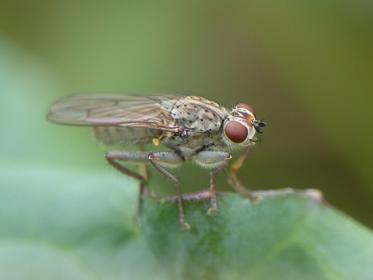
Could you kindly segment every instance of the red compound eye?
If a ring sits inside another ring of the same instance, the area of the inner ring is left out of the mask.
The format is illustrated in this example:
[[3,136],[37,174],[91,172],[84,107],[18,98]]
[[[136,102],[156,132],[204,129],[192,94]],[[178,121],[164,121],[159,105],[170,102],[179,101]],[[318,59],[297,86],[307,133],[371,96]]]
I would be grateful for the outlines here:
[[248,110],[250,112],[255,116],[255,113],[253,109],[250,105],[243,103],[238,104],[236,107],[238,108],[242,108]]
[[246,126],[237,121],[229,121],[226,125],[224,129],[225,134],[232,142],[237,143],[241,143],[245,141],[248,135],[248,130]]

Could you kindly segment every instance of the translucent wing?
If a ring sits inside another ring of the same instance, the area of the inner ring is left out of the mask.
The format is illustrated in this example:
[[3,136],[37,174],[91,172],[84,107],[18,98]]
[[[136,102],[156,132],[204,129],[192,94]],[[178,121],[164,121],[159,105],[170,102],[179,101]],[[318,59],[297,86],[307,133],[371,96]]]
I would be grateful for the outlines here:
[[53,122],[63,124],[89,126],[114,126],[151,128],[170,131],[178,131],[179,127],[175,124],[175,120],[171,116],[170,112],[180,96],[170,96],[165,95],[155,96],[136,96],[116,95],[94,94],[86,94],[82,95],[77,95],[64,98],[58,101],[51,106],[48,115],[48,119]]

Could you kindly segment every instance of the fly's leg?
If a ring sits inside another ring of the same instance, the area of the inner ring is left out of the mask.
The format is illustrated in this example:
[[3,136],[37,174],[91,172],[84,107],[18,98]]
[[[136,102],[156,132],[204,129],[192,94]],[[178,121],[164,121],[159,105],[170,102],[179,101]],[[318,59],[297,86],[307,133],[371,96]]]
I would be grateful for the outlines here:
[[[150,172],[149,174],[149,169],[147,163],[144,163],[139,166],[139,173],[144,179],[146,183],[147,184],[140,184],[138,200],[138,215],[141,215],[142,206],[144,197],[146,197],[150,192],[148,182],[149,184]],[[140,151],[144,153],[144,146],[142,145],[140,145]]]
[[181,189],[181,185],[177,177],[165,168],[170,167],[175,167],[183,162],[183,159],[177,154],[173,152],[156,152],[154,153],[150,153],[148,158],[151,163],[157,170],[174,184],[176,188],[177,196],[177,203],[179,214],[179,221],[180,227],[184,230],[190,229],[190,225],[185,222],[185,213],[183,205],[183,201]]
[[218,211],[218,206],[216,190],[216,178],[219,171],[227,167],[229,160],[233,157],[229,153],[225,152],[217,151],[203,151],[199,153],[195,159],[195,162],[202,167],[210,169],[210,184],[209,188],[210,196],[210,207],[208,210],[208,215],[215,215]]
[[248,197],[250,200],[255,201],[258,199],[258,195],[246,188],[239,179],[237,175],[238,172],[242,166],[246,159],[249,153],[249,147],[247,147],[241,154],[237,160],[231,165],[230,169],[230,173],[228,177],[228,182],[232,187],[234,190]]
[[138,201],[137,212],[135,216],[135,221],[138,221],[139,217],[140,217],[142,212],[143,200],[148,191],[146,174],[142,175],[127,168],[120,164],[118,161],[124,161],[134,163],[141,163],[145,164],[148,163],[148,158],[149,152],[136,152],[114,151],[110,151],[105,154],[105,157],[109,164],[124,174],[128,176],[138,180],[140,184],[139,189],[139,196]]
[[217,173],[215,170],[211,170],[210,173],[210,184],[209,188],[210,194],[210,206],[207,212],[208,215],[215,215],[217,214],[219,210],[218,205],[216,191],[216,181]]

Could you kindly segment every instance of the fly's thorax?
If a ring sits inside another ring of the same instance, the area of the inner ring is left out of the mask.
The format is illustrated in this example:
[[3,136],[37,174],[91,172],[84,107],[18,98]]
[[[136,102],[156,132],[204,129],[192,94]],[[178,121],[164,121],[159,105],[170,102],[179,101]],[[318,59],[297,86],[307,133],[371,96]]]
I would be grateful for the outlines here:
[[179,152],[186,158],[187,158],[204,148],[211,145],[220,146],[220,147],[224,145],[221,135],[223,120],[227,117],[228,112],[225,108],[214,102],[201,97],[191,96],[186,96],[181,98],[175,103],[170,111],[172,117],[176,122],[177,125],[183,128],[183,132],[176,133],[172,136],[166,137],[163,141],[164,144]]
[[191,96],[186,97],[182,98],[175,103],[171,111],[171,116],[176,120],[177,124],[181,126],[190,131],[191,134],[195,133],[199,133],[212,131],[216,131],[220,129],[223,120],[227,114],[226,109],[214,102],[201,97]]

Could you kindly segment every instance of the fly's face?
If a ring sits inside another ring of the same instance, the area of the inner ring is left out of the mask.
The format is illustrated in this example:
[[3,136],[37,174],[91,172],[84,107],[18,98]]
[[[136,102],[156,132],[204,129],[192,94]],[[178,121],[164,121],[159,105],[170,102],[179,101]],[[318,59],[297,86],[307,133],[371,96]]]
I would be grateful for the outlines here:
[[223,138],[225,142],[228,146],[246,146],[250,145],[253,141],[254,137],[256,133],[262,133],[263,129],[266,125],[266,123],[257,119],[254,111],[248,104],[241,103],[234,107],[224,122],[223,131]]

